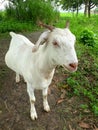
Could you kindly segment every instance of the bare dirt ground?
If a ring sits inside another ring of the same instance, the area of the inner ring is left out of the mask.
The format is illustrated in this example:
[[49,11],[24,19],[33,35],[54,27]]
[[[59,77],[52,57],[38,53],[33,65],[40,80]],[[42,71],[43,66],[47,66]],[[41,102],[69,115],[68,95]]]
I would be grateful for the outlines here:
[[[85,111],[81,109],[80,105],[86,102],[86,99],[77,97],[76,96],[70,97],[68,97],[67,90],[59,89],[57,88],[57,84],[65,78],[66,78],[66,75],[59,71],[59,68],[57,68],[51,86],[50,84],[50,89],[48,97],[49,105],[50,103],[51,111],[47,113],[43,111],[41,91],[37,91],[35,92],[36,100],[36,104],[35,104],[37,111],[38,115],[38,119],[34,121],[33,122],[30,118],[29,109],[30,109],[29,98],[26,91],[26,85],[23,80],[18,84],[15,83],[15,73],[9,69],[7,67],[4,62],[4,57],[7,50],[10,42],[10,38],[4,38],[0,40],[0,130],[98,130],[98,118],[93,115],[89,110],[85,110]],[[37,32],[35,33],[27,34],[27,36],[32,42],[36,41],[41,32]],[[63,93],[63,99],[61,98]]]

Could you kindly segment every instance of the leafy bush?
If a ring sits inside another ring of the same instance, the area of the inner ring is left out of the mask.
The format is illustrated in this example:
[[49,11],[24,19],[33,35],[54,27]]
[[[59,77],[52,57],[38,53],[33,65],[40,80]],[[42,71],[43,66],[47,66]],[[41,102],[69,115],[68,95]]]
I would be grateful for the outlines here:
[[89,46],[94,47],[95,43],[95,39],[94,34],[93,32],[87,29],[85,29],[81,32],[80,37],[80,42],[81,42],[85,45]]
[[32,31],[36,28],[38,27],[34,26],[32,22],[21,22],[13,20],[8,20],[10,21],[1,21],[0,24],[0,33],[11,32],[9,31],[21,32],[28,31]]

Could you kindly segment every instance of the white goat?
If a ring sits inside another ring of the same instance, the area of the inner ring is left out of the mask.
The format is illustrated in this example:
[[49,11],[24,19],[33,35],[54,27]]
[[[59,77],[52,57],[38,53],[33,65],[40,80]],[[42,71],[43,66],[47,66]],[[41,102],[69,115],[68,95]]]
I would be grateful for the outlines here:
[[[42,26],[46,27],[50,30],[43,33],[42,34],[36,44],[36,46],[25,37],[19,34],[16,34],[12,32],[10,32],[10,34],[12,37],[11,43],[8,51],[5,57],[5,61],[8,67],[12,69],[12,70],[16,72],[16,82],[19,82],[20,80],[19,74],[20,75],[22,75],[27,84],[27,91],[29,95],[30,98],[31,110],[30,114],[32,119],[33,120],[37,119],[37,115],[36,110],[34,105],[35,101],[34,90],[36,89],[40,89],[42,90],[43,98],[43,102],[44,110],[48,112],[49,110],[50,112],[50,108],[48,104],[47,97],[48,86],[49,86],[53,77],[56,66],[58,65],[62,66],[67,70],[71,72],[73,72],[77,70],[78,62],[76,54],[74,47],[75,41],[75,37],[70,31],[67,27],[63,29],[58,28],[54,28],[50,26],[42,24]],[[42,45],[40,45],[40,43],[45,43]],[[35,47],[37,47],[36,50],[35,52]]]

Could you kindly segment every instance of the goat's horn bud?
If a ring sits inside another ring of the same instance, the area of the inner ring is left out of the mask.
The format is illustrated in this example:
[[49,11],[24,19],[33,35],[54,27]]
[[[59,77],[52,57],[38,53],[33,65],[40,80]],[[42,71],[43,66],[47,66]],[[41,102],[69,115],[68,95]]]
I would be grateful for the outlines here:
[[66,22],[66,26],[64,27],[69,28],[70,22],[68,19]]
[[38,25],[46,28],[47,28],[51,31],[54,31],[52,30],[56,27],[52,27],[54,26],[44,24],[40,21],[39,20]]

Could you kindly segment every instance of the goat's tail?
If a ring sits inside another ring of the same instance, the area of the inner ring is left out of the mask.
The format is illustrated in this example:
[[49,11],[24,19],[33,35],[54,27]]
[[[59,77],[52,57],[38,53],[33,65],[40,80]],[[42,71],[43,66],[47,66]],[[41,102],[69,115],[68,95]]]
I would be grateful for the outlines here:
[[17,35],[13,32],[10,32],[10,35],[13,37]]

